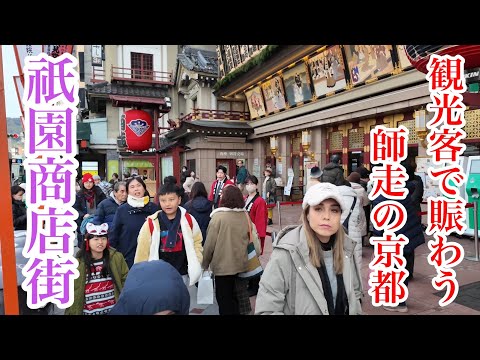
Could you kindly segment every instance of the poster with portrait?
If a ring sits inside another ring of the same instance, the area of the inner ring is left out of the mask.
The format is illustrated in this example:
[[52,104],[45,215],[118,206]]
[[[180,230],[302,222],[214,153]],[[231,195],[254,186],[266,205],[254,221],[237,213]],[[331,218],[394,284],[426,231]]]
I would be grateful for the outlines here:
[[301,62],[292,68],[288,70],[283,73],[284,84],[288,102],[290,106],[291,106],[308,101],[312,99],[312,93],[310,87],[310,79],[307,73],[307,67],[305,63]]
[[401,69],[406,69],[404,68],[412,67],[412,65],[408,58],[406,54],[405,47],[405,45],[396,45],[397,52],[399,61],[399,65]]
[[253,119],[257,118],[266,114],[265,106],[260,87],[257,86],[250,90],[245,92],[245,93],[250,111],[250,118]]
[[437,197],[444,196],[440,190],[439,185],[439,181],[433,179],[429,177],[428,172],[428,168],[439,169],[445,166],[447,164],[433,164],[431,157],[416,156],[415,160],[416,166],[416,171],[415,173],[421,177],[424,184],[424,190],[423,199],[426,200],[429,196]]
[[346,84],[345,75],[345,69],[341,50],[339,45],[335,45],[308,60],[308,65],[314,88],[317,97],[345,88]]
[[274,76],[273,78],[265,82],[261,85],[265,101],[267,113],[272,113],[284,109],[286,106],[285,96],[285,92],[282,79],[280,76]]
[[344,45],[347,62],[351,80],[353,85],[358,84],[370,79],[379,77],[392,72],[394,68],[391,55],[392,45]]

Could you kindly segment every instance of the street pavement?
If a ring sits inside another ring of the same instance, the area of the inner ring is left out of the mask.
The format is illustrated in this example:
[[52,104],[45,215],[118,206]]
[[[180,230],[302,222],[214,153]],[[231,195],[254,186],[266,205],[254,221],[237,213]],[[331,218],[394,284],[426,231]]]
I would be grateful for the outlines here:
[[[473,239],[466,237],[458,238],[454,236],[449,236],[447,241],[455,241],[464,247],[465,255],[464,260],[454,268],[460,289],[456,301],[442,308],[438,303],[441,298],[438,290],[434,289],[431,282],[436,273],[434,267],[428,264],[427,259],[430,252],[427,243],[431,237],[426,236],[426,243],[416,248],[415,253],[415,261],[414,276],[408,285],[409,295],[407,301],[408,313],[389,312],[380,307],[374,307],[367,292],[369,269],[368,265],[372,258],[373,246],[367,245],[362,248],[362,276],[365,289],[365,295],[363,303],[363,309],[366,315],[480,315],[480,261],[466,260],[467,256],[475,257]],[[191,286],[189,290],[191,298],[190,315],[218,315],[218,306],[214,297],[214,305],[205,305],[197,304],[197,287]],[[300,224],[301,205],[296,205],[281,206],[281,226]],[[263,266],[265,267],[270,257],[272,250],[271,237],[266,237],[264,253],[260,258]],[[278,210],[274,209],[273,225],[267,227],[267,232],[280,231]],[[56,308],[54,312],[55,315],[62,315],[64,311]],[[254,309],[256,297],[251,297],[252,309]],[[472,290],[467,293],[467,289]]]
[[[474,243],[472,239],[467,237],[458,238],[454,236],[449,236],[447,241],[455,241],[464,247],[465,257],[460,264],[453,268],[456,272],[456,278],[460,287],[457,299],[471,306],[466,306],[456,301],[444,307],[438,305],[441,296],[435,295],[440,292],[433,287],[431,282],[436,273],[435,268],[427,263],[427,258],[430,252],[427,243],[431,237],[426,235],[426,243],[415,249],[415,260],[414,277],[409,283],[409,296],[407,300],[408,312],[402,313],[386,311],[381,307],[374,307],[371,302],[371,298],[368,294],[366,288],[363,304],[363,310],[366,315],[480,315],[480,267],[480,262],[465,259],[468,255],[474,257]],[[281,206],[281,227],[300,223],[301,205],[296,205]],[[190,290],[191,298],[191,315],[218,315],[218,306],[215,300],[213,305],[196,305],[196,287],[192,286]],[[370,271],[368,265],[372,258],[373,246],[369,245],[362,248],[362,275],[364,286],[368,287],[368,277]],[[260,257],[263,267],[268,263],[272,250],[272,242],[268,236],[265,243],[264,254]],[[280,231],[278,212],[275,208],[273,224],[267,228],[267,232]],[[462,289],[474,287],[474,296],[471,292],[463,294]],[[250,297],[253,310],[255,305],[255,297]]]

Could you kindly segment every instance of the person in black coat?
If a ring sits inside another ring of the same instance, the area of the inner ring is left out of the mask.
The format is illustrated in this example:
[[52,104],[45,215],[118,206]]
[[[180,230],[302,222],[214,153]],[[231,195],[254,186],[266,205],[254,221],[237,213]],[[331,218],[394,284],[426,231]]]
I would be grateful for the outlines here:
[[119,206],[113,219],[112,226],[109,230],[109,240],[110,246],[114,248],[123,254],[129,268],[133,266],[136,251],[138,235],[148,216],[153,214],[161,208],[158,205],[150,201],[150,197],[142,177],[138,176],[127,180],[126,185],[128,194],[127,198],[127,202]]
[[16,185],[11,187],[12,206],[13,218],[13,222],[14,230],[27,230],[27,212],[25,203],[23,201],[23,195],[25,191],[21,186]]
[[180,177],[180,186],[181,188],[183,184],[188,176],[189,176],[190,172],[186,166],[183,166],[182,169]]
[[122,181],[120,182],[116,182],[111,193],[109,197],[100,203],[95,213],[94,217],[92,221],[94,225],[100,225],[104,223],[108,224],[109,228],[111,228],[114,216],[119,206],[126,202],[127,198],[126,183]]
[[[405,187],[409,190],[404,200],[391,200],[401,204],[404,206],[407,212],[407,220],[404,226],[399,230],[395,232],[396,236],[401,234],[408,238],[409,242],[403,247],[403,256],[405,257],[406,261],[405,269],[409,271],[409,275],[404,282],[407,287],[413,273],[413,269],[415,254],[415,248],[426,242],[422,226],[421,225],[421,217],[417,215],[417,210],[413,201],[412,196],[416,187],[415,182],[408,180]],[[384,306],[384,309],[391,311],[406,312],[408,311],[405,301],[396,307],[388,307]],[[387,200],[383,195],[379,195],[376,199],[372,201],[373,208],[382,202]],[[373,236],[378,237],[383,237],[383,230],[378,230],[373,226]],[[395,219],[392,219],[391,223],[395,222]]]
[[95,185],[93,177],[90,173],[85,173],[82,178],[82,184],[79,191],[76,195],[76,200],[73,207],[77,211],[79,215],[76,221],[77,225],[77,246],[80,248],[84,240],[84,236],[80,232],[80,228],[83,221],[89,217],[94,215],[98,206],[102,201],[106,199],[105,193],[101,189],[101,188]]
[[205,186],[202,182],[195,182],[192,187],[192,191],[190,192],[190,196],[191,200],[186,203],[184,207],[197,221],[202,233],[203,238],[202,243],[202,247],[204,244],[206,239],[206,235],[207,230],[210,220],[210,215],[212,211],[212,207],[211,203],[208,199],[208,195]]
[[326,165],[323,170],[323,173],[320,178],[321,182],[328,182],[338,186],[344,185],[345,176],[344,175],[344,171],[340,164],[341,157],[336,154],[331,157],[331,162]]

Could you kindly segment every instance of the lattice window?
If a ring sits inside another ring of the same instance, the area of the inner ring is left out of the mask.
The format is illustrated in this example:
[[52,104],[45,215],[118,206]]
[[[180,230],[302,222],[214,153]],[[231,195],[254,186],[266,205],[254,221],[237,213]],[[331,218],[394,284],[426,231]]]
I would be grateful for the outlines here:
[[138,79],[153,80],[153,54],[148,54],[131,52],[131,58],[132,78]]
[[297,155],[300,153],[301,143],[301,139],[299,136],[295,136],[293,139],[292,144],[292,154]]
[[415,119],[411,119],[411,120],[398,121],[398,126],[402,125],[406,127],[409,131],[408,140],[408,144],[417,144],[418,142],[418,138],[416,133],[415,124]]
[[242,62],[240,54],[240,50],[238,45],[231,45],[233,59],[234,63],[234,67],[237,67],[241,65],[242,63]]
[[224,46],[225,50],[226,66],[226,74],[227,74],[235,67],[233,59],[232,50],[230,45],[226,45]]
[[466,133],[466,139],[476,139],[480,138],[480,110],[468,110],[470,111],[465,111],[464,115],[465,119],[465,126],[463,129]]
[[349,145],[350,150],[351,149],[363,149],[364,145],[364,131],[363,127],[359,127],[361,128],[349,129],[348,133]]
[[329,134],[329,139],[330,143],[329,144],[329,148],[330,152],[334,150],[340,150],[340,152],[343,148],[342,142],[343,138],[343,134],[342,131],[336,131],[338,132],[333,132]]
[[249,46],[247,45],[240,45],[240,54],[242,59],[242,63],[247,61],[249,57]]
[[225,75],[225,68],[222,56],[222,50],[220,45],[217,45],[216,48],[218,63],[219,71],[219,75],[220,79],[224,77]]

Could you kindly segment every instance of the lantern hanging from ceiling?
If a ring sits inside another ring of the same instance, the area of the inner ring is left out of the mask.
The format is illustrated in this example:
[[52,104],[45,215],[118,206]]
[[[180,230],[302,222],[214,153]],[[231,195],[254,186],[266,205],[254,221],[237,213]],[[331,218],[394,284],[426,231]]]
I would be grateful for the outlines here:
[[153,125],[150,114],[142,110],[129,110],[125,112],[125,140],[127,149],[134,151],[143,151],[149,149],[152,143]]

